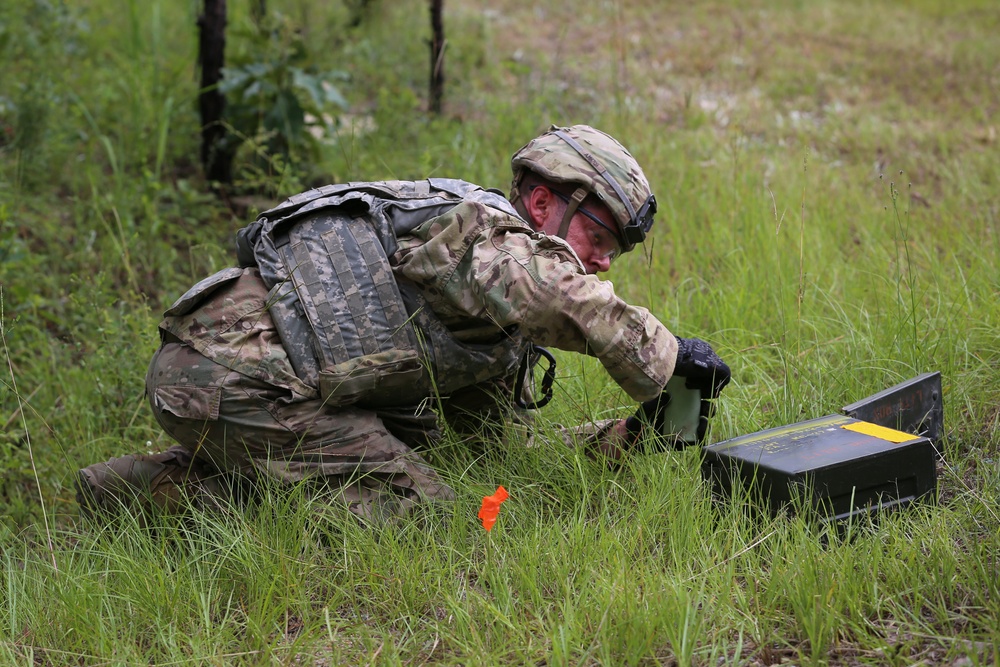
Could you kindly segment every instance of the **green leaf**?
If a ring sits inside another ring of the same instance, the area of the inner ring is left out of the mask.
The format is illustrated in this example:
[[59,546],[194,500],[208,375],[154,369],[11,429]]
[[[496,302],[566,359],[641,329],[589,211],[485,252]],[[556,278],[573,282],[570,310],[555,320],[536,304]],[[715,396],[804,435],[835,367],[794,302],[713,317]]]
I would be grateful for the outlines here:
[[267,117],[271,121],[265,124],[269,129],[273,129],[286,134],[286,139],[290,142],[294,139],[300,138],[303,133],[305,125],[304,120],[304,111],[296,96],[289,91],[281,91],[278,95],[274,106]]
[[340,90],[327,80],[322,82],[322,87],[325,93],[326,101],[336,105],[343,109],[348,108],[348,103],[341,93]]
[[236,90],[246,85],[250,78],[249,73],[243,68],[222,68],[221,73],[223,78],[218,85],[219,89],[223,94],[227,94]]
[[294,86],[303,90],[308,94],[315,108],[319,110],[325,106],[326,100],[325,92],[322,85],[322,81],[319,77],[309,74],[298,68],[289,68],[292,74]]
[[242,100],[249,101],[260,93],[262,89],[262,85],[260,81],[254,81],[243,90]]

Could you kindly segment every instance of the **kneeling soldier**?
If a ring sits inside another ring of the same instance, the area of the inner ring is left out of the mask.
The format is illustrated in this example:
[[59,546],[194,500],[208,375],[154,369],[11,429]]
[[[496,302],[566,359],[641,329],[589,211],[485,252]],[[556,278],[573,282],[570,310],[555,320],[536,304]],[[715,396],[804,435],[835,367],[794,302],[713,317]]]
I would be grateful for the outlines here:
[[[418,452],[439,438],[438,418],[457,424],[501,420],[536,405],[518,382],[545,346],[597,356],[613,379],[634,399],[644,403],[635,417],[605,422],[592,429],[591,444],[610,456],[618,456],[667,402],[660,395],[673,373],[703,384],[712,399],[729,380],[729,369],[702,340],[675,338],[647,309],[627,304],[596,274],[647,237],[657,205],[638,163],[617,140],[587,125],[551,129],[522,147],[512,158],[513,184],[509,197],[457,179],[334,184],[293,196],[238,232],[236,266],[200,281],[168,310],[160,327],[162,345],[153,358],[146,379],[149,401],[159,423],[178,444],[161,454],[125,456],[82,469],[78,483],[80,503],[89,511],[151,501],[169,512],[186,496],[205,505],[264,475],[293,483],[307,478],[321,481],[367,520],[404,514],[416,503],[454,498],[454,492]],[[431,397],[440,402],[440,416],[423,408]]]

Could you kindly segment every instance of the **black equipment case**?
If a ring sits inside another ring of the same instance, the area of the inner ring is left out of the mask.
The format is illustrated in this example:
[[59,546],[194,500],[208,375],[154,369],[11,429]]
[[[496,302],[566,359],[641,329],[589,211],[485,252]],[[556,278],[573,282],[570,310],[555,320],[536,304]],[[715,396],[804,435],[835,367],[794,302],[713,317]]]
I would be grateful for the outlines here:
[[816,508],[824,519],[838,520],[883,509],[904,506],[919,500],[933,500],[937,486],[936,460],[941,447],[943,414],[940,373],[927,373],[844,408],[846,415],[836,414],[742,436],[704,447],[703,472],[717,496],[729,497],[736,483],[762,499],[773,514],[794,501]]

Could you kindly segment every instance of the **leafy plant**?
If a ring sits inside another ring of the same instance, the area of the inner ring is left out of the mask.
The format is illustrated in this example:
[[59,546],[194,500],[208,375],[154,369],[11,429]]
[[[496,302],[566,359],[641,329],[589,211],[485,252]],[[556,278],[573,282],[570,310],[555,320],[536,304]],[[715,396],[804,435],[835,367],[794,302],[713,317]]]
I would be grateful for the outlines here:
[[308,171],[310,163],[318,158],[323,145],[331,141],[338,122],[338,111],[346,109],[347,102],[334,82],[345,80],[346,74],[339,71],[321,71],[312,62],[299,29],[286,17],[275,14],[258,23],[253,23],[242,34],[249,46],[246,59],[238,57],[235,65],[224,69],[220,88],[227,98],[226,119],[230,126],[229,151],[247,163],[238,165],[244,176],[257,170],[282,172],[288,166],[301,171]]

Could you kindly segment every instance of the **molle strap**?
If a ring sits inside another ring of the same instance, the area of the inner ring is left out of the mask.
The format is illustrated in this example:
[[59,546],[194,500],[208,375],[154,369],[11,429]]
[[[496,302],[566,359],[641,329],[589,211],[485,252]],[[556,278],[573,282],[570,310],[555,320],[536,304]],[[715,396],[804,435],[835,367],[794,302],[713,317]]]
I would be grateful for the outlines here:
[[571,220],[581,203],[587,196],[588,192],[582,188],[577,188],[571,197],[563,217],[561,223],[557,236],[565,240],[570,226]]

